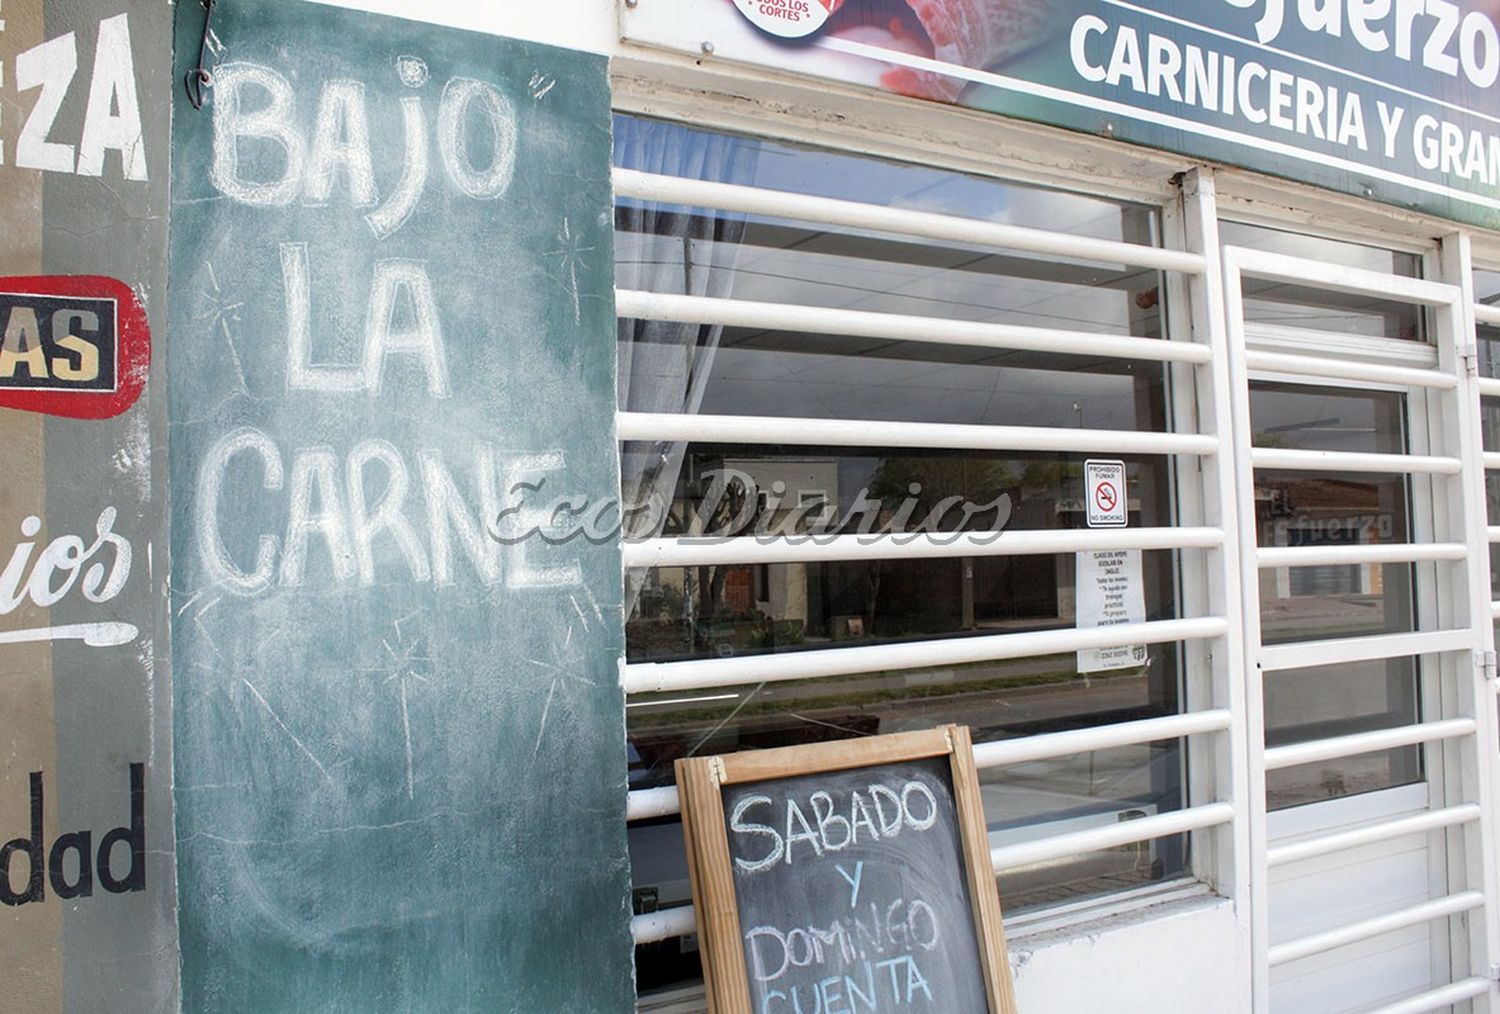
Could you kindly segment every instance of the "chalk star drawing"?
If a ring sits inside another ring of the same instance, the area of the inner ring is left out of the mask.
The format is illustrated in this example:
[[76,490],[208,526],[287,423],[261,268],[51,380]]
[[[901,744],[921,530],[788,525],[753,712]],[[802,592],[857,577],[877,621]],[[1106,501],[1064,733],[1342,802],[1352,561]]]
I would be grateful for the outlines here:
[[208,308],[194,319],[210,321],[209,327],[221,335],[234,367],[237,383],[241,391],[249,394],[244,368],[237,351],[231,325],[240,323],[245,301],[232,301],[220,285],[212,264],[205,263],[207,283],[200,293]]
[[417,636],[408,640],[402,632],[402,624],[414,618],[415,614],[394,621],[395,639],[400,647],[393,647],[390,641],[382,639],[382,646],[389,657],[384,669],[389,674],[382,683],[397,682],[404,740],[406,788],[409,799],[414,799],[414,769],[413,748],[408,703],[408,689],[410,680],[426,684],[431,673],[431,657],[426,654],[424,638]]
[[574,235],[569,218],[564,217],[558,236],[559,248],[547,252],[547,256],[555,257],[561,270],[566,273],[568,286],[572,302],[576,324],[581,324],[581,308],[578,281],[578,274],[581,269],[586,270],[589,262],[583,255],[594,251],[595,247],[582,244],[582,238]]

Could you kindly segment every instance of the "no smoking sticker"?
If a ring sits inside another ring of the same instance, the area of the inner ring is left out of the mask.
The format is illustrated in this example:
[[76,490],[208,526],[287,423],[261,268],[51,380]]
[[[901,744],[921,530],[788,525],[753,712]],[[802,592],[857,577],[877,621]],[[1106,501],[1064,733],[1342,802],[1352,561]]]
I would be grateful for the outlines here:
[[829,18],[832,8],[838,5],[834,0],[735,0],[736,6],[744,16],[759,28],[768,33],[783,38],[803,38],[817,32]]
[[1085,462],[1085,481],[1087,505],[1087,523],[1089,527],[1125,527],[1128,523],[1126,477],[1123,461],[1089,460]]

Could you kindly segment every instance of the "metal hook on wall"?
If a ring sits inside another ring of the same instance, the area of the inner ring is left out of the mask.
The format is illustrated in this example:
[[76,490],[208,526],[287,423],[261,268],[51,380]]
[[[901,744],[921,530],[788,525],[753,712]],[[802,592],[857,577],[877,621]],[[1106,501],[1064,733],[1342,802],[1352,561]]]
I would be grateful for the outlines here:
[[195,110],[201,109],[206,98],[205,91],[213,86],[213,78],[206,66],[206,62],[213,12],[217,0],[202,0],[206,13],[200,45],[197,65],[185,73],[184,86],[189,102]]

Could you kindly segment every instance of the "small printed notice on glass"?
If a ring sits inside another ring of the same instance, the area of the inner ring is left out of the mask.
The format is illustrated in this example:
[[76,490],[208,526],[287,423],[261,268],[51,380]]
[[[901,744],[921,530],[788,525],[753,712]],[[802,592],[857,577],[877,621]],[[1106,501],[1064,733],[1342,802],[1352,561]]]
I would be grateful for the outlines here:
[[[1081,629],[1144,622],[1145,618],[1141,552],[1137,550],[1103,550],[1076,553],[1077,628]],[[1134,668],[1147,664],[1147,649],[1140,644],[1100,649],[1085,649],[1077,652],[1077,668],[1080,674]]]
[[930,730],[677,761],[677,775],[710,1014],[769,1014],[773,1012],[900,1011],[921,1014],[1015,1014],[1015,1001],[968,728],[952,725]]

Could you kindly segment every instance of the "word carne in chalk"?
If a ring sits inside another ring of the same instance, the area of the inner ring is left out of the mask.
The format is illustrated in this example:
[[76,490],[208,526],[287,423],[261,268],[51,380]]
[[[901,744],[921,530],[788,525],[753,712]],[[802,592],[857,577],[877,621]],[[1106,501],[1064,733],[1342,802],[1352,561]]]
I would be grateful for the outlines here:
[[[214,139],[210,176],[215,189],[234,200],[253,207],[285,207],[299,200],[311,205],[329,205],[339,189],[350,207],[367,211],[366,222],[379,239],[399,230],[414,213],[432,175],[428,154],[433,129],[444,176],[460,193],[485,202],[505,195],[514,177],[517,149],[517,120],[513,104],[494,84],[458,76],[447,81],[437,105],[435,128],[430,128],[428,108],[419,94],[404,96],[398,103],[405,150],[396,183],[385,196],[377,188],[366,87],[362,82],[342,79],[324,82],[310,126],[300,121],[292,82],[274,69],[247,62],[231,62],[215,67],[213,117]],[[279,148],[278,171],[267,177],[259,160],[253,165],[243,158],[242,144],[253,140]],[[427,77],[400,72],[408,87],[421,87]]]
[[[127,13],[100,20],[81,131],[75,143],[53,139],[54,129],[79,69],[77,35],[71,31],[18,54],[14,61],[14,85],[21,94],[40,89],[14,143],[14,166],[21,168],[91,177],[104,176],[106,152],[117,151],[125,180],[148,181],[148,169]],[[0,108],[21,104],[0,92]],[[6,164],[4,144],[0,141],[0,165]]]
[[806,843],[813,858],[900,835],[904,829],[919,832],[933,828],[939,812],[932,790],[921,781],[911,780],[896,789],[877,783],[849,792],[848,798],[837,802],[828,791],[815,791],[806,797],[805,807],[795,796],[787,796],[783,805],[784,820],[776,826],[746,820],[755,811],[776,808],[771,796],[760,794],[747,795],[738,801],[730,815],[730,831],[766,839],[764,854],[751,860],[737,854],[734,860],[737,870],[748,873],[762,871],[782,862],[792,865],[796,846]]
[[[534,558],[549,548],[533,540],[503,545],[492,536],[488,521],[500,515],[510,492],[545,473],[566,468],[563,452],[503,456],[493,445],[474,443],[471,478],[461,484],[439,450],[418,450],[414,466],[390,440],[368,439],[355,443],[342,460],[328,447],[298,447],[286,456],[266,431],[243,426],[218,439],[203,458],[197,478],[195,534],[207,581],[237,595],[256,596],[274,587],[299,587],[307,581],[310,557],[316,557],[315,573],[325,573],[320,562],[327,559],[334,585],[368,587],[401,574],[412,582],[448,586],[455,583],[455,558],[463,554],[484,586],[532,589],[578,586],[583,581],[577,559],[563,558],[548,566]],[[270,531],[254,536],[248,548],[220,518],[231,488],[234,502],[256,504],[256,518],[278,516],[284,503],[286,521],[279,537]]]
[[[0,847],[0,901],[9,907],[44,902],[48,881],[57,897],[67,899],[93,896],[96,873],[99,885],[105,892],[117,894],[143,892],[146,886],[144,799],[144,764],[129,764],[130,824],[114,828],[102,836],[95,855],[92,831],[83,830],[62,834],[46,849],[44,841],[44,772],[30,772],[29,836],[12,839]],[[116,876],[114,855],[119,845],[127,846],[128,856],[122,875]],[[28,860],[23,888],[17,890],[15,871],[17,856]]]

